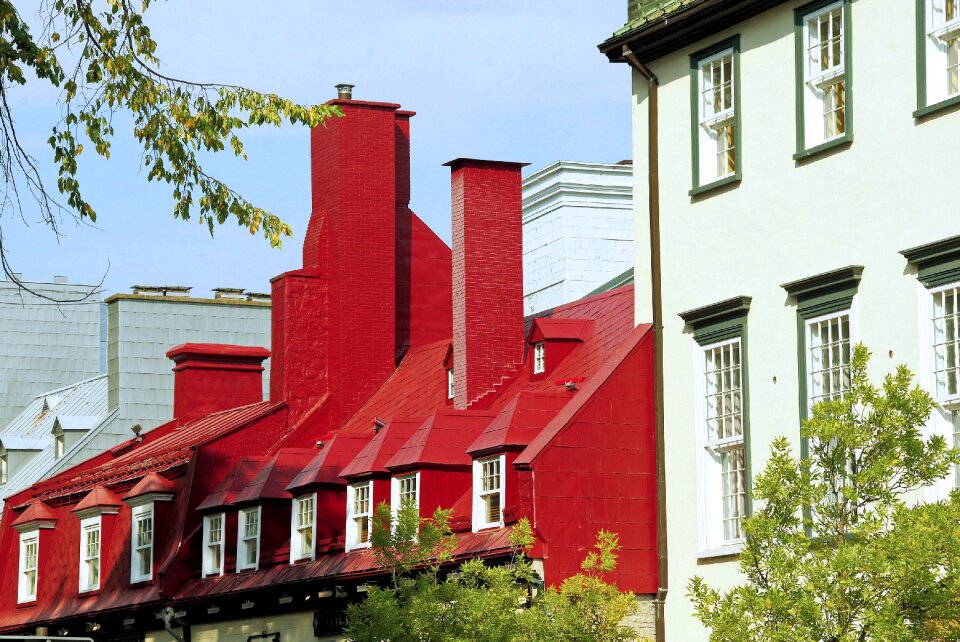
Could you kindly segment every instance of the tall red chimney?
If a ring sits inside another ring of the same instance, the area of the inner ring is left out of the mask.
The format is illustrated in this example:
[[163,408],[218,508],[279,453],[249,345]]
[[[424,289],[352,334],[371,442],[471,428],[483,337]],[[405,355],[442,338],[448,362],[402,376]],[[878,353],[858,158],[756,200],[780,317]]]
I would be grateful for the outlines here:
[[165,354],[174,362],[174,418],[184,422],[211,413],[263,401],[262,379],[263,361],[271,355],[266,348],[216,344],[186,343],[173,348]]
[[488,392],[522,361],[524,349],[522,259],[521,168],[527,164],[461,158],[446,163],[452,173],[453,307],[454,407],[464,409]]

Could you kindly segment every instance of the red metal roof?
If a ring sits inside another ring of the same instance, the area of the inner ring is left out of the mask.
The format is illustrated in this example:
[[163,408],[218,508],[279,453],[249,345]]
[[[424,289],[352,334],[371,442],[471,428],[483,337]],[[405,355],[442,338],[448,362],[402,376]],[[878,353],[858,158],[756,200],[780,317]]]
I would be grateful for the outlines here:
[[385,463],[385,467],[391,469],[400,469],[426,465],[458,465],[469,466],[472,460],[465,449],[494,417],[494,413],[478,411],[461,411],[446,409],[437,411],[423,422],[409,440]]
[[119,507],[123,504],[119,497],[108,489],[102,486],[97,486],[86,495],[72,510],[72,512],[77,512],[93,508],[98,508]]
[[153,493],[171,493],[175,492],[176,488],[169,480],[156,473],[150,473],[145,476],[129,491],[123,497],[124,500],[130,499]]
[[512,447],[526,446],[538,435],[540,431],[572,397],[572,393],[564,390],[555,392],[523,391],[512,399],[478,437],[465,449],[472,454],[485,453]]
[[337,433],[325,443],[321,450],[306,466],[286,487],[287,491],[295,492],[314,487],[321,484],[345,484],[344,480],[340,477],[340,473],[344,466],[352,460],[368,441],[369,436],[347,434],[341,431]]
[[285,448],[276,453],[233,499],[232,503],[236,505],[259,502],[265,499],[292,499],[292,495],[286,488],[293,478],[298,475],[316,454],[316,450]]
[[26,509],[12,524],[14,526],[26,524],[39,521],[56,521],[57,519],[51,508],[41,501],[33,501]]
[[234,468],[196,508],[201,511],[223,507],[232,504],[236,496],[250,481],[271,458],[264,456],[246,456],[241,458]]
[[388,473],[386,463],[411,437],[417,430],[420,424],[420,420],[399,418],[388,422],[379,432],[374,434],[368,443],[340,473],[342,477],[347,478],[376,473]]
[[558,318],[538,318],[534,320],[530,336],[530,341],[535,342],[545,340],[573,340],[584,341],[593,333],[595,322],[591,320]]

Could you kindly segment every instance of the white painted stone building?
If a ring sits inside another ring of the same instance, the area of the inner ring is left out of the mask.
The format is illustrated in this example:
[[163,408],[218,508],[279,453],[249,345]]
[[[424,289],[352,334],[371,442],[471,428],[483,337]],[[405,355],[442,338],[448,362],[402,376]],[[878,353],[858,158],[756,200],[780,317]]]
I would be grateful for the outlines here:
[[633,244],[632,166],[628,163],[613,164],[558,161],[527,176],[523,181],[524,306],[526,314],[536,313],[582,297],[606,282],[620,275],[633,266],[634,249]]
[[[927,429],[954,441],[958,430],[960,223],[952,199],[960,163],[960,89],[955,55],[960,45],[960,6],[955,0],[806,2],[753,0],[629,0],[630,22],[600,46],[610,59],[631,66],[635,174],[637,321],[652,320],[650,202],[659,203],[663,334],[665,507],[666,515],[665,640],[707,640],[686,596],[688,581],[697,574],[717,588],[739,583],[740,518],[750,512],[750,479],[765,466],[772,438],[785,434],[801,454],[800,423],[816,400],[844,394],[852,344],[863,342],[874,353],[869,372],[875,381],[905,362],[940,403]],[[649,182],[649,144],[657,136],[659,185]],[[925,495],[938,498],[958,483],[952,476]]]

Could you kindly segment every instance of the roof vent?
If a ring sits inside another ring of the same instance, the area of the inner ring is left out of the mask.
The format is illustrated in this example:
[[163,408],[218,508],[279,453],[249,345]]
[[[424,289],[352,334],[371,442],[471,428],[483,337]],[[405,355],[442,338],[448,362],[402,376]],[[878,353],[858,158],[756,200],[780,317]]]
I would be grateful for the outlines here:
[[373,422],[373,426],[375,433],[379,433],[385,426],[385,422],[379,418],[375,418]]
[[249,291],[245,293],[247,301],[260,302],[271,302],[271,293],[262,293]]
[[213,288],[214,296],[215,299],[244,299],[244,288],[224,288]]
[[57,284],[67,284],[68,282],[68,277],[64,275],[56,275],[52,278],[54,278],[54,283]]
[[352,91],[355,85],[342,83],[335,86],[337,90],[339,100],[352,100]]
[[162,285],[155,286],[147,285],[133,285],[132,289],[134,295],[161,296],[188,296],[193,287],[184,286]]

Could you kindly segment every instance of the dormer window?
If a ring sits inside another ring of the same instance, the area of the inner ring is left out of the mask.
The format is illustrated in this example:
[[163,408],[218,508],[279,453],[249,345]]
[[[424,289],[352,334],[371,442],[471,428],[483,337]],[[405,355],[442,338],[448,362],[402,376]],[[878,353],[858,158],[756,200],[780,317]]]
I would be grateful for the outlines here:
[[64,435],[61,433],[55,435],[54,440],[54,456],[55,460],[59,460],[64,454],[65,448],[65,444]]
[[291,549],[291,563],[304,559],[315,559],[314,536],[316,524],[315,515],[316,493],[303,496],[293,499]]
[[391,506],[395,514],[402,506],[407,505],[415,507],[419,507],[419,495],[418,491],[419,481],[419,473],[395,477],[391,479]]
[[453,399],[455,395],[454,373],[453,368],[446,369],[447,375],[447,399]]
[[534,359],[533,374],[540,374],[545,372],[545,343],[542,341],[534,344]]
[[8,479],[8,456],[5,452],[2,454],[0,454],[0,485],[7,483]]
[[473,470],[473,487],[474,491],[473,512],[473,531],[485,528],[501,526],[504,488],[503,472],[505,468],[505,455],[501,455],[493,457],[474,461]]
[[100,587],[101,526],[101,517],[97,515],[80,521],[80,551],[79,588],[80,592],[97,591]]
[[252,569],[258,568],[259,558],[260,528],[260,505],[243,509],[239,512],[238,524],[237,570]]
[[362,483],[349,485],[347,491],[347,536],[346,547],[348,551],[357,548],[370,546],[372,507],[372,480]]
[[39,532],[35,530],[20,533],[19,581],[18,586],[18,603],[22,603],[35,601],[37,597],[38,576]]
[[225,515],[221,514],[204,516],[203,529],[203,549],[202,572],[204,577],[214,575],[222,575],[224,558],[224,522]]
[[149,502],[132,508],[131,513],[131,583],[153,580],[153,541],[154,537],[153,503]]

